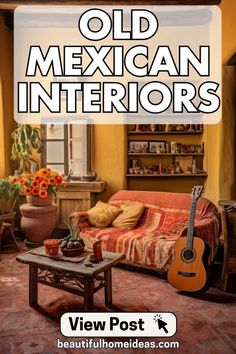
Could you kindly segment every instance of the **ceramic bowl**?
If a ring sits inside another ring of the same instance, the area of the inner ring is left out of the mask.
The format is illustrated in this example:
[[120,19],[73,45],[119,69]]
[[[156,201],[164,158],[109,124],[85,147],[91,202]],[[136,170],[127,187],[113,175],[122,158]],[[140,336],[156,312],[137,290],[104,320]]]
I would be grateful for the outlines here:
[[83,246],[79,248],[68,249],[64,249],[60,248],[61,251],[64,256],[69,257],[75,257],[81,255],[83,253],[85,246]]
[[96,175],[86,175],[81,177],[82,181],[91,182],[96,180]]

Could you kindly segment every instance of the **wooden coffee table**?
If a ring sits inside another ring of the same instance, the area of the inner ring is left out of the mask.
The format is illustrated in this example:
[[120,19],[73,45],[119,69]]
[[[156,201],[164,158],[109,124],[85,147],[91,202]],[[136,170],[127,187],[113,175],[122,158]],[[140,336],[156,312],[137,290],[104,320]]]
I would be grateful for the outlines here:
[[29,251],[16,257],[16,261],[30,265],[29,266],[29,303],[31,307],[37,307],[38,303],[38,283],[39,283],[63,290],[84,297],[84,311],[93,311],[93,299],[94,293],[104,288],[105,292],[105,304],[110,307],[112,306],[112,267],[126,258],[122,253],[103,252],[103,261],[97,264],[94,264],[92,268],[86,267],[83,259],[80,263],[76,263],[53,258],[40,255],[32,254],[33,251]]

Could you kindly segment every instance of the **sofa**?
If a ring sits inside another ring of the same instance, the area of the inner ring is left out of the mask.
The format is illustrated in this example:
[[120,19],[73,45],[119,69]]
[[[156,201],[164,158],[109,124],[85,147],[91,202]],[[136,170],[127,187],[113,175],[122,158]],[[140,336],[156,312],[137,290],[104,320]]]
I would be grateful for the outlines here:
[[[174,249],[175,241],[181,236],[186,234],[188,224],[189,212],[191,205],[191,194],[186,194],[162,192],[121,190],[113,195],[108,202],[111,205],[118,207],[125,203],[135,203],[140,202],[144,204],[145,208],[135,228],[131,229],[111,227],[102,228],[94,227],[85,224],[80,230],[80,235],[83,239],[86,245],[90,248],[95,239],[101,239],[102,249],[113,252],[120,252],[126,255],[126,263],[141,267],[154,269],[161,272],[165,272],[172,261],[174,256]],[[209,244],[211,251],[209,258],[209,263],[213,262],[219,242],[220,226],[218,211],[214,204],[205,198],[199,197],[197,204],[195,222],[195,235],[201,237],[205,242]]]

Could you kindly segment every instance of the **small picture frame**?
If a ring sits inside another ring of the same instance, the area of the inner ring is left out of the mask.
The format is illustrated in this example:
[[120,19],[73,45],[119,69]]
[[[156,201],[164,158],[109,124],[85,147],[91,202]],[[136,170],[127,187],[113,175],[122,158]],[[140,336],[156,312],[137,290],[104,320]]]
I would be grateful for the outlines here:
[[148,141],[141,141],[135,140],[137,141],[130,141],[129,144],[129,152],[132,153],[148,153]]
[[191,173],[192,170],[193,158],[192,156],[178,156],[175,161],[178,165],[183,173]]
[[165,149],[166,143],[165,141],[149,141],[149,153],[162,153],[162,149]]

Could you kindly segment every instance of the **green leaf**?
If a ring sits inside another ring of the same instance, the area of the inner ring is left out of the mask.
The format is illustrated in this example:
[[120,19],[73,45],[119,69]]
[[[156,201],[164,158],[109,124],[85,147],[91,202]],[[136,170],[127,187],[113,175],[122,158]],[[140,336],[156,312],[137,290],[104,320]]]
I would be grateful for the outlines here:
[[45,150],[43,145],[40,145],[37,151],[39,154],[42,154]]
[[25,128],[26,135],[29,140],[31,137],[33,132],[32,131],[32,127],[30,125],[26,125]]
[[20,140],[23,146],[25,143],[25,139],[26,141],[24,131],[21,131],[20,138]]
[[30,161],[34,161],[32,158],[33,151],[35,150],[40,153],[42,148],[41,129],[37,127],[33,128],[30,124],[22,125],[18,124],[16,129],[11,134],[13,141],[11,153],[12,153],[11,159],[15,160],[19,160],[20,166],[21,171],[29,170],[30,166]]

